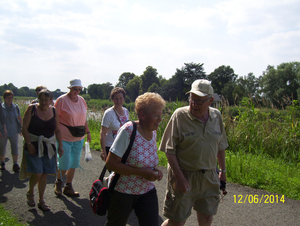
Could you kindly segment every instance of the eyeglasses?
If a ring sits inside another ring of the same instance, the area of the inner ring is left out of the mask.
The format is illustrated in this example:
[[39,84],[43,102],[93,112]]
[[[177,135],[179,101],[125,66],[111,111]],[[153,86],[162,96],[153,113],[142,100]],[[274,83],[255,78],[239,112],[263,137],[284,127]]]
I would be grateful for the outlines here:
[[50,98],[48,99],[39,99],[40,102],[47,102],[51,100]]
[[80,91],[81,93],[82,89],[83,88],[73,88],[73,90],[77,92],[78,91]]
[[195,100],[191,99],[190,100],[189,99],[190,103],[198,105],[202,105],[202,104],[211,98],[211,97],[206,98],[208,99],[203,100],[199,99]]

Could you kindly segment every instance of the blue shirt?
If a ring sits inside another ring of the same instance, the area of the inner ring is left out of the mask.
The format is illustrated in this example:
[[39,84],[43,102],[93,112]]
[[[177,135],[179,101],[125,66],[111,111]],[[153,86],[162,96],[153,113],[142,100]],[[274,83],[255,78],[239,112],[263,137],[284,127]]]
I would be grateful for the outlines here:
[[6,118],[5,122],[7,131],[7,137],[10,137],[16,134],[17,133],[21,133],[21,124],[18,118],[19,115],[20,117],[20,112],[18,106],[19,105],[13,104],[10,107],[8,106],[4,103],[2,103],[2,107],[5,113]]

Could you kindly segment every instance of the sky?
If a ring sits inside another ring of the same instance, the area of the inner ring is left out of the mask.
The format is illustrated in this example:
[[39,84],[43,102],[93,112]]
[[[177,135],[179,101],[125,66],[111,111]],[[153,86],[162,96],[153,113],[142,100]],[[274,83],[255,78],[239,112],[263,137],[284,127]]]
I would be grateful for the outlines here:
[[187,0],[183,1],[175,0],[76,0],[0,0],[0,85],[12,83],[19,88],[26,86],[33,89],[38,85],[45,85],[52,91],[59,89],[64,92],[68,91],[69,81],[75,77],[80,78],[84,87],[93,84],[100,84],[109,82],[116,85],[121,74],[125,72],[129,72],[141,76],[148,66],[156,68],[159,75],[169,79],[174,75],[177,69],[181,69],[185,63],[203,63],[204,71],[208,74],[223,65],[231,67],[238,76],[245,76],[251,73],[258,77],[264,72],[269,64],[275,67],[284,62],[300,61],[300,0]]

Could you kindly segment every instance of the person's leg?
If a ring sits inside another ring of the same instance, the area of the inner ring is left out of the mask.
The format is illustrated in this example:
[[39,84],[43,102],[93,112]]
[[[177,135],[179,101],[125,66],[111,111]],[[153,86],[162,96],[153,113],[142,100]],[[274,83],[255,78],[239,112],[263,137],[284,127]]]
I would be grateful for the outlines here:
[[44,199],[44,194],[47,183],[47,174],[43,173],[41,176],[41,177],[38,183],[39,196],[39,200],[38,207],[43,211],[48,211],[50,210],[49,206],[46,205]]
[[210,226],[212,224],[213,216],[211,215],[207,215],[197,212],[197,218],[199,226]]
[[35,206],[34,197],[34,188],[36,184],[37,184],[40,179],[42,175],[41,173],[33,173],[29,180],[29,188],[26,195],[27,195],[27,204],[32,207]]
[[34,188],[35,186],[39,181],[42,175],[41,173],[33,173],[29,180],[29,188],[27,193],[31,195],[34,193]]
[[162,226],[184,226],[185,222],[176,222],[172,220],[168,219],[164,221],[161,225]]
[[139,195],[136,203],[134,206],[134,210],[139,221],[139,225],[142,226],[158,226],[158,214],[159,216],[158,209],[158,202],[156,189],[155,188],[143,195]]
[[195,201],[194,210],[196,210],[198,223],[200,225],[208,225],[208,226],[212,224],[213,217],[217,212],[218,207],[219,203],[219,198],[220,184],[218,176],[215,172],[215,170],[210,170],[212,171],[206,171],[206,172],[202,174],[202,197]]
[[79,141],[72,142],[71,153],[70,167],[67,171],[67,182],[63,192],[65,195],[73,197],[78,197],[80,196],[78,192],[75,192],[73,188],[72,183],[75,173],[75,169],[80,167],[80,161],[82,149],[84,141],[84,139],[83,139]]
[[19,171],[20,169],[19,165],[18,164],[18,146],[19,134],[17,133],[15,134],[11,137],[9,137],[11,148],[11,152],[13,159],[13,171]]
[[56,174],[57,179],[55,182],[54,194],[55,193],[59,198],[62,194],[63,182],[63,178],[70,166],[71,150],[71,148],[72,142],[68,142],[63,140],[62,142],[63,146],[64,153],[60,158],[57,154],[58,164],[57,176]]
[[1,170],[5,170],[5,160],[6,150],[7,138],[3,137],[1,137],[0,140],[0,168]]
[[72,183],[75,173],[75,169],[73,168],[69,168],[71,169],[67,170],[66,181],[66,183]]
[[39,181],[38,182],[39,198],[39,202],[44,201],[44,194],[47,183],[47,174],[43,173],[41,176]]
[[130,214],[132,210],[134,201],[135,201],[135,196],[133,195],[126,194],[115,191],[114,190],[110,198],[107,215],[107,221],[105,225],[108,226],[126,226],[127,221]]

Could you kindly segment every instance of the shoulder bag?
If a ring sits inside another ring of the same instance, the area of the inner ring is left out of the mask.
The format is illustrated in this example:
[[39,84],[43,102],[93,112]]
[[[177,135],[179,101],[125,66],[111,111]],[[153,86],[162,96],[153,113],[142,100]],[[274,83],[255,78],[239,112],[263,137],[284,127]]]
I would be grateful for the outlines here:
[[[106,167],[105,165],[100,175],[99,179],[95,180],[89,193],[90,205],[94,213],[101,216],[106,215],[109,203],[109,199],[120,176],[120,174],[115,174],[109,187],[104,186],[103,179],[106,171]],[[122,158],[121,163],[125,163],[128,157],[134,141],[136,133],[136,123],[132,120],[133,126],[133,130],[130,138],[130,142],[128,147],[125,153]]]

